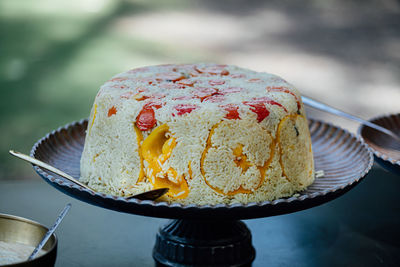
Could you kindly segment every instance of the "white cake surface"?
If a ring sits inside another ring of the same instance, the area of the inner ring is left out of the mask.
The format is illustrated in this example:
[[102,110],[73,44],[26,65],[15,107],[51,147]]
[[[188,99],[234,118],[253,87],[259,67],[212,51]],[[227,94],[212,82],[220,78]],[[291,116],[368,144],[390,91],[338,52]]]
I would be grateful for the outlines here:
[[101,87],[95,99],[90,115],[84,148],[81,159],[81,180],[96,190],[114,195],[127,196],[155,188],[170,187],[168,194],[159,200],[189,204],[245,203],[271,200],[292,195],[304,189],[314,181],[314,167],[311,141],[305,111],[298,90],[281,78],[271,74],[257,72],[229,65],[201,63],[195,64],[150,66],[131,70],[115,76]]

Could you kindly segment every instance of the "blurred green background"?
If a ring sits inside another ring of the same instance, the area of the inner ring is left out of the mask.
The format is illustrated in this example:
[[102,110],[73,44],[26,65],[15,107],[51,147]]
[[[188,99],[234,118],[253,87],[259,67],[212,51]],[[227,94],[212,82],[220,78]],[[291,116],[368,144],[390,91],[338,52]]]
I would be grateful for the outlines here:
[[[376,1],[243,1],[210,1],[80,0],[61,1],[41,0],[0,0],[0,74],[1,106],[0,179],[23,179],[36,177],[30,165],[8,156],[8,149],[14,149],[28,154],[34,143],[48,132],[65,124],[88,116],[92,103],[100,85],[117,73],[136,67],[155,64],[211,61],[238,65],[261,71],[266,71],[278,74],[297,86],[306,94],[340,108],[366,118],[384,113],[400,112],[400,43],[399,2],[394,0]],[[312,115],[335,122],[354,131],[358,125],[311,111]]]

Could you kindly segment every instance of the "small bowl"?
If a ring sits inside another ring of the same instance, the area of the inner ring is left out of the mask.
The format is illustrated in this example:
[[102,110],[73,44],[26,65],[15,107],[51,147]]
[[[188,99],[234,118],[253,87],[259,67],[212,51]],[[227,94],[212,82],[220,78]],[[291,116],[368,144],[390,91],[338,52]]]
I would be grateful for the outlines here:
[[[32,250],[42,239],[48,230],[46,227],[34,221],[24,218],[0,213],[0,241],[14,243],[19,243],[32,246]],[[5,265],[0,265],[1,267],[5,266],[10,267],[46,266],[54,266],[57,252],[57,238],[54,233],[49,239],[43,249],[46,253],[30,261],[27,260]]]
[[[376,162],[389,171],[396,174],[400,175],[400,143],[392,137],[364,125],[361,125],[358,130],[359,135],[361,136],[368,145],[374,154]],[[399,114],[395,114],[377,117],[369,120],[369,121],[379,125],[392,131],[396,133],[400,133],[400,112]]]

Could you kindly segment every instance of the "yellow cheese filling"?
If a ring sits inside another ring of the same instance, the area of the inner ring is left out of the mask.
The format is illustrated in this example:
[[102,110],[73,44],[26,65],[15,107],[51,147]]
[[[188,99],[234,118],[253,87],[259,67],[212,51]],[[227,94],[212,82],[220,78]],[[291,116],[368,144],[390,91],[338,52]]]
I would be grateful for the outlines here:
[[89,135],[90,133],[92,128],[97,114],[97,104],[94,104],[93,116],[92,119],[89,129]]
[[[169,188],[168,196],[180,199],[186,198],[189,193],[189,188],[184,175],[179,175],[173,168],[163,169],[163,164],[167,161],[176,145],[176,139],[170,135],[168,124],[164,124],[152,130],[152,132],[144,141],[141,148],[143,158],[148,164],[146,172],[149,180],[155,188],[161,188],[165,187]],[[190,166],[189,162],[189,173],[191,173]]]
[[140,161],[140,169],[139,176],[137,182],[141,182],[143,181],[145,176],[144,172],[144,168],[142,152],[140,148],[141,146],[142,140],[143,142],[143,137],[142,133],[135,124],[134,122],[133,125],[133,126],[136,133],[137,139],[138,150]]

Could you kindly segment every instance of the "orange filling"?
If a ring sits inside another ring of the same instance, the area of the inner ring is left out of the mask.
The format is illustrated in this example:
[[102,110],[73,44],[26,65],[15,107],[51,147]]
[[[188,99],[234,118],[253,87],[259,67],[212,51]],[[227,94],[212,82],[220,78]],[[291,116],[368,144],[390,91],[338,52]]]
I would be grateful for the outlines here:
[[[142,156],[148,163],[147,176],[154,187],[155,188],[161,188],[165,187],[169,188],[168,196],[180,199],[186,198],[189,192],[189,188],[184,175],[180,175],[172,168],[168,168],[168,170],[163,170],[162,165],[167,161],[176,145],[176,140],[173,136],[166,137],[169,133],[169,127],[165,124],[163,124],[152,131],[152,132],[144,141],[141,148]],[[189,176],[191,173],[190,162],[189,164]]]
[[192,172],[191,165],[191,161],[189,161],[188,166],[189,170],[188,168],[189,178],[192,179]]
[[144,168],[142,152],[140,148],[141,146],[141,142],[143,141],[143,137],[142,133],[134,123],[133,126],[136,133],[137,138],[138,150],[139,155],[140,159],[140,171],[139,176],[137,182],[142,182],[144,179]]
[[247,156],[244,154],[243,153],[243,146],[242,144],[238,144],[238,145],[233,151],[233,155],[236,157],[235,160],[234,159],[236,165],[242,169],[242,173],[246,172],[248,169],[252,164],[247,160]]
[[116,110],[115,106],[112,106],[108,111],[108,117],[109,117],[116,114],[117,112],[117,108]]
[[[237,189],[226,193],[222,190],[218,188],[213,186],[207,181],[204,168],[204,161],[207,153],[210,148],[213,147],[211,140],[213,134],[215,130],[219,125],[221,123],[217,123],[217,124],[213,126],[208,137],[206,147],[202,155],[200,163],[200,169],[205,181],[207,185],[215,191],[221,194],[228,195],[234,195],[240,193],[244,193],[248,194],[259,188],[263,184],[265,177],[265,173],[272,160],[274,155],[274,151],[275,143],[274,141],[271,142],[270,147],[270,155],[269,159],[265,162],[263,166],[256,166],[260,173],[261,178],[259,184],[252,190],[246,189],[241,186]],[[233,155],[235,156],[235,164],[242,169],[242,173],[246,172],[250,167],[254,165],[253,163],[249,162],[247,156],[243,152],[243,144],[239,144],[233,151]]]
[[97,113],[97,104],[94,104],[93,118],[92,119],[89,129],[89,134],[91,131],[91,127],[92,129]]

